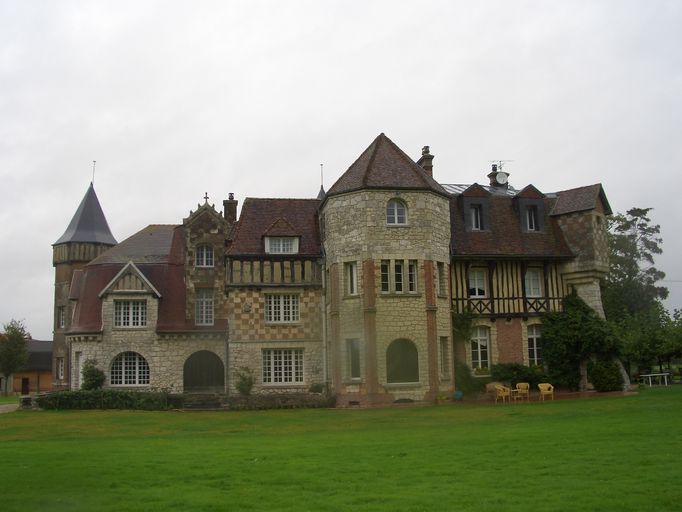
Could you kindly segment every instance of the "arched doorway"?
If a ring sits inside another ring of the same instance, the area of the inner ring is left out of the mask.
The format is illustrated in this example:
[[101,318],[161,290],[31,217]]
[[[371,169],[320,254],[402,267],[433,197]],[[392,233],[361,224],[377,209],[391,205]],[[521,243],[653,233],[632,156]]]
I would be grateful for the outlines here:
[[188,357],[184,364],[183,373],[183,385],[185,393],[223,393],[225,380],[224,367],[222,360],[214,353],[209,351],[203,350],[194,353]]

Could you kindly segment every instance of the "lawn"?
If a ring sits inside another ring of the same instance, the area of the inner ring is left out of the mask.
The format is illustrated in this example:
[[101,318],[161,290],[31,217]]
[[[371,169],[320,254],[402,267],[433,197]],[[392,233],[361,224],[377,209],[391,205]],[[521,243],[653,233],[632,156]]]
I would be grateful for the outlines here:
[[21,510],[154,511],[271,510],[508,511],[616,510],[620,511],[681,510],[682,386],[642,390],[638,395],[503,406],[460,404],[439,406],[366,410],[298,410],[226,413],[87,411],[18,412],[0,415],[0,507],[4,512]]
[[0,395],[0,405],[7,404],[18,404],[19,402],[19,397],[17,396],[12,395],[6,396]]

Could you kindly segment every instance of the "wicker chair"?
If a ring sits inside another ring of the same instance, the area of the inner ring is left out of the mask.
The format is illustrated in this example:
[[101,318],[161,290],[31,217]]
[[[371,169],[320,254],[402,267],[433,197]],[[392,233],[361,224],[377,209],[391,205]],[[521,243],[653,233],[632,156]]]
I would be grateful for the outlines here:
[[505,386],[501,385],[495,385],[495,392],[496,390],[495,399],[496,404],[500,398],[503,403],[511,399],[511,389]]
[[540,400],[544,401],[547,396],[551,397],[552,400],[554,400],[554,388],[552,384],[546,383],[541,383],[537,385],[540,393]]
[[516,384],[515,391],[511,394],[515,401],[518,400],[525,400],[529,401],[530,393],[530,384],[525,382],[520,382]]

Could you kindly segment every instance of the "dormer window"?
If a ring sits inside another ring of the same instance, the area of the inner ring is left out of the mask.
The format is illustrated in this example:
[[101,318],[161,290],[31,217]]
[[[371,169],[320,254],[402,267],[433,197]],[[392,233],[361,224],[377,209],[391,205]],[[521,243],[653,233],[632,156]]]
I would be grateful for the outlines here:
[[196,247],[196,252],[195,267],[214,267],[214,256],[213,249],[211,245],[200,245]]
[[386,214],[386,223],[389,225],[407,225],[407,208],[404,202],[398,199],[392,199],[387,203]]
[[265,237],[265,252],[268,254],[297,254],[299,251],[299,237]]
[[526,206],[526,225],[528,231],[540,231],[538,212],[538,207],[535,205]]
[[482,205],[478,204],[472,204],[470,207],[470,229],[473,231],[479,231],[483,229],[483,222]]

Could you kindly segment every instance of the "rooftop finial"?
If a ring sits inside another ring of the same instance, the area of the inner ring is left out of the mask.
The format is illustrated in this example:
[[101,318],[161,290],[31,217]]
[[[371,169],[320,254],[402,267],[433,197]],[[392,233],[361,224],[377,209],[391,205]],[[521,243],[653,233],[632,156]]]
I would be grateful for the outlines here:
[[205,196],[204,197],[206,205],[208,203],[208,199],[209,197],[207,193],[208,192],[205,192]]
[[323,163],[320,163],[320,173],[321,185],[323,188]]
[[92,182],[94,185],[95,174],[95,170],[96,160],[93,160],[92,173]]

